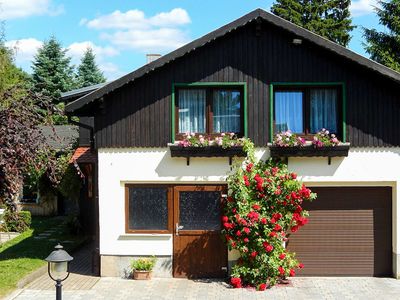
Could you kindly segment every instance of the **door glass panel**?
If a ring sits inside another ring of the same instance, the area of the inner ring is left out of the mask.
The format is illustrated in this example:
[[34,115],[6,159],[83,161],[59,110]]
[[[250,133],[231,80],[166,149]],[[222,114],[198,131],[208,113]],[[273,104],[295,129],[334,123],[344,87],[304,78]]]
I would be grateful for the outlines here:
[[137,187],[131,187],[129,190],[129,229],[134,230],[168,230],[168,189],[165,187],[155,188],[157,187],[145,187],[141,188]]
[[214,191],[185,191],[179,193],[179,208],[180,220],[179,225],[183,226],[182,230],[221,230],[220,213],[220,201],[221,193]]

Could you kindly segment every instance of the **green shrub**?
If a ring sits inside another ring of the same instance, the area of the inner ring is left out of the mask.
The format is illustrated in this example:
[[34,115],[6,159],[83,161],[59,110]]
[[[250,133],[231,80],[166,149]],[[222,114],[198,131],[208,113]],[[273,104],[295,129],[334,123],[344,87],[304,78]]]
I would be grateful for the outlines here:
[[134,259],[131,263],[131,267],[133,270],[140,271],[151,271],[154,267],[156,262],[156,258],[154,257],[150,257],[152,258],[144,258]]
[[4,222],[1,227],[1,230],[8,232],[23,232],[30,228],[31,222],[31,213],[28,211],[12,212],[8,210],[6,210],[3,216],[3,220]]

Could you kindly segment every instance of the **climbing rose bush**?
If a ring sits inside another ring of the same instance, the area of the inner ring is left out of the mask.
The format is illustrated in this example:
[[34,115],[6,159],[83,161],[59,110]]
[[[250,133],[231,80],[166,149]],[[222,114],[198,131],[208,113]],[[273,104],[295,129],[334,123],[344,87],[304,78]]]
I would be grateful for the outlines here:
[[295,276],[297,269],[304,266],[295,259],[295,254],[285,249],[284,245],[289,235],[297,232],[300,228],[308,223],[308,212],[302,208],[303,201],[311,201],[316,198],[316,194],[311,192],[306,186],[297,180],[297,175],[289,171],[285,164],[270,160],[266,162],[261,161],[256,163],[252,160],[236,168],[233,174],[228,177],[228,196],[224,207],[225,213],[222,217],[223,231],[229,250],[239,250],[240,258],[232,269],[231,278],[232,287],[239,288],[245,286],[252,286],[259,290],[264,290],[269,286],[274,285],[278,280]]

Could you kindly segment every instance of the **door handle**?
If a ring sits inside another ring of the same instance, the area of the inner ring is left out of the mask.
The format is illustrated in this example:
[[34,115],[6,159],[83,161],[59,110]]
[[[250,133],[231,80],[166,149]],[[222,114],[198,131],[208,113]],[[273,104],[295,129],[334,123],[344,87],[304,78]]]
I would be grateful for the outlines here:
[[177,237],[179,234],[179,230],[183,229],[185,227],[181,225],[180,227],[178,223],[176,223],[176,233]]

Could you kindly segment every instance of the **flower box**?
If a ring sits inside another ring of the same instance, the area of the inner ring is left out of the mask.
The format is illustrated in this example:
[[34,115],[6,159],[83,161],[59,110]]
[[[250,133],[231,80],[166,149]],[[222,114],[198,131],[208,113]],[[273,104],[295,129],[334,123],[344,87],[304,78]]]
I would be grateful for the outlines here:
[[171,157],[187,157],[187,165],[189,165],[191,157],[229,157],[229,162],[231,165],[233,156],[246,157],[246,153],[243,149],[243,146],[233,146],[225,149],[219,146],[194,147],[186,147],[175,145],[169,145],[170,150],[171,154]]
[[350,147],[350,143],[344,143],[334,146],[330,146],[316,147],[313,145],[300,146],[292,147],[284,147],[273,145],[269,145],[271,157],[276,158],[301,157],[328,157],[329,165],[332,157],[347,157]]

